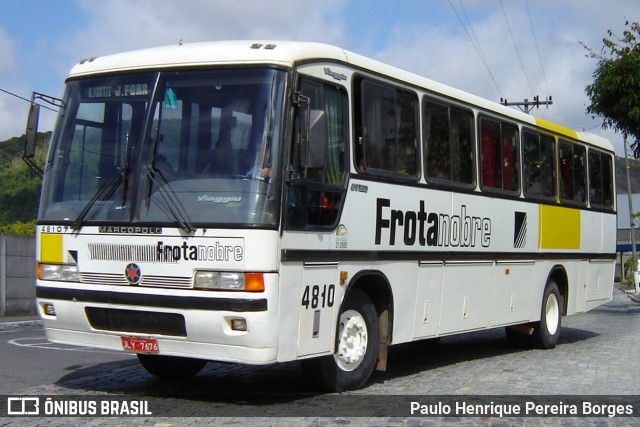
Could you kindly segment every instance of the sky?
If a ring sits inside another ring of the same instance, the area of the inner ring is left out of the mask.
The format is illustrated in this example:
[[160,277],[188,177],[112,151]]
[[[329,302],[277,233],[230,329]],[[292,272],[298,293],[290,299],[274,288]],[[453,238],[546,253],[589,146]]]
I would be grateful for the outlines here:
[[[610,139],[619,155],[623,154],[622,135],[601,129],[602,120],[585,113],[588,102],[584,87],[592,82],[597,60],[588,57],[581,41],[599,54],[608,29],[621,36],[627,21],[640,21],[640,1],[633,0],[315,0],[0,0],[0,141],[24,134],[28,102],[18,97],[30,98],[32,90],[56,97],[62,97],[65,75],[79,59],[136,49],[170,44],[232,39],[302,40],[333,44],[497,102],[502,98],[512,101],[552,96],[553,105],[532,110],[533,114],[569,127],[602,135]],[[42,110],[40,130],[52,130],[55,113]]]

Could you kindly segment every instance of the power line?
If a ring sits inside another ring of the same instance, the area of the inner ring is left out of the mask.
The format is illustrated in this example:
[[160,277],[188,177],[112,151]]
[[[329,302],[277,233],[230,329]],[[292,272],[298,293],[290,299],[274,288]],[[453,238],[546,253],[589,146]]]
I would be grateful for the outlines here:
[[547,78],[540,51],[537,39],[528,4],[527,0],[524,0],[529,20],[533,37],[541,67],[545,83],[547,89],[547,93],[550,94],[550,91]]
[[[16,94],[4,89],[0,88],[0,91],[6,93],[19,99],[28,102],[30,105],[32,102],[32,100],[28,99]],[[55,112],[57,112],[57,110],[51,108],[44,105],[41,105],[41,107],[49,110]]]
[[466,18],[469,23],[469,28],[473,36],[469,32],[464,22],[458,13],[451,0],[448,1],[450,5],[462,27],[485,67],[501,97],[504,97],[500,87],[491,71],[485,56],[476,37],[472,27],[461,0],[460,0],[460,6]]
[[31,100],[28,99],[11,92],[0,88],[0,92],[1,91],[17,98],[25,101],[31,103]]
[[526,71],[526,68],[523,61],[518,48],[516,41],[505,10],[503,5],[502,0],[499,0],[500,5],[509,31],[514,45],[515,50],[519,60],[523,72],[531,93],[535,93],[528,75]]

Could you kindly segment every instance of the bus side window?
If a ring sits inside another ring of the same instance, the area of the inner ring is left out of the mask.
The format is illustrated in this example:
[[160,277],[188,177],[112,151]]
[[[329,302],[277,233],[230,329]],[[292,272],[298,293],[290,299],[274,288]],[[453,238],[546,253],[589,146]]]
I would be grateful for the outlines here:
[[556,178],[555,167],[555,139],[551,136],[540,134],[530,131],[524,131],[523,136],[524,189],[526,196],[532,198],[550,200],[554,199],[556,194],[555,187]]
[[473,115],[470,111],[448,106],[425,98],[423,119],[424,129],[424,150],[426,158],[426,173],[427,179],[437,182],[450,181],[461,184],[473,184],[473,149],[472,142]]
[[501,188],[502,180],[502,175],[500,141],[500,124],[489,120],[481,119],[480,132],[481,137],[480,141],[481,151],[481,166],[482,186],[486,188]]
[[473,125],[474,117],[471,111],[461,110],[454,108],[450,108],[451,134],[450,140],[451,150],[451,179],[460,183],[469,184],[473,184],[474,180],[474,142]]
[[585,177],[586,165],[585,161],[586,153],[585,147],[565,141],[559,141],[559,160],[560,182],[560,198],[562,202],[578,204],[582,205],[586,202],[585,185]]
[[501,164],[503,180],[502,187],[504,190],[515,191],[519,191],[519,181],[518,177],[519,165],[519,160],[518,131],[517,127],[509,125],[503,123],[501,127],[502,147],[502,155]]
[[450,131],[449,110],[446,106],[427,101],[426,100],[424,108],[424,130],[425,140],[426,170],[427,177],[438,180],[446,180],[450,179]]
[[613,171],[612,160],[610,155],[598,152],[594,150],[589,150],[589,183],[590,203],[592,207],[603,208],[613,208],[613,186],[612,177]]
[[518,128],[510,124],[490,120],[482,118],[480,122],[481,170],[482,176],[482,184],[483,188],[503,190],[511,192],[515,192],[519,190],[519,153]]
[[355,102],[356,116],[360,123],[356,123],[356,138],[359,144],[355,151],[358,157],[362,152],[363,163],[359,168],[390,174],[406,176],[413,178],[417,177],[418,163],[417,137],[418,133],[418,104],[417,97],[414,93],[406,91],[387,85],[367,80],[362,80],[357,91],[360,95]]
[[540,135],[540,158],[541,174],[543,185],[542,187],[543,191],[542,195],[546,197],[555,198],[556,194],[556,160],[555,140],[553,137],[546,135]]

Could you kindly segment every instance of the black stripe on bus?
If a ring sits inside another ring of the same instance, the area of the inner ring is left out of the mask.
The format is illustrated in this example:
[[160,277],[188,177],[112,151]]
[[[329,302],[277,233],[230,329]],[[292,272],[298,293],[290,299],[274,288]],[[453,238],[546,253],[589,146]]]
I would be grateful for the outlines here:
[[499,261],[552,260],[616,260],[616,253],[579,253],[537,252],[533,253],[507,252],[450,252],[440,251],[432,252],[410,251],[340,251],[284,249],[281,254],[282,262],[302,261],[315,262],[366,261],[460,261]]
[[218,311],[245,312],[254,312],[267,311],[267,299],[263,298],[259,299],[220,298],[162,295],[121,292],[45,287],[36,286],[36,297],[48,299],[89,303],[97,303],[147,307],[155,307],[179,309],[188,309]]

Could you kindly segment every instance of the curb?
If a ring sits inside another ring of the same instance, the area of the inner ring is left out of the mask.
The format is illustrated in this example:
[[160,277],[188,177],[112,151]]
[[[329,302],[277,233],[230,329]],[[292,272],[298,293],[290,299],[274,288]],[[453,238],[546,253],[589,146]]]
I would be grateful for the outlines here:
[[43,325],[41,320],[36,320],[14,321],[2,322],[0,318],[0,331],[12,330],[24,327],[30,327]]
[[633,301],[637,303],[640,303],[640,298],[638,294],[634,294],[628,293],[627,296]]
[[637,303],[640,303],[640,294],[635,294],[635,290],[623,289],[623,288],[620,283],[615,283],[615,287],[616,287],[622,292],[628,296],[628,298]]

